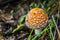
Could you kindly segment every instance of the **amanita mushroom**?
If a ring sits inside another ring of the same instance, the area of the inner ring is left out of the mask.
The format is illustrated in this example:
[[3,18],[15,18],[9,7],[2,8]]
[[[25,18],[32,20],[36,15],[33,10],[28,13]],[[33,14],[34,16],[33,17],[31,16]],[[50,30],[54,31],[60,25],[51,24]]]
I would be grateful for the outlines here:
[[40,8],[33,8],[33,9],[29,11],[26,17],[25,23],[28,27],[29,28],[34,28],[35,30],[35,34],[40,34],[36,32],[40,32],[40,29],[44,28],[46,26],[48,18],[44,10]]

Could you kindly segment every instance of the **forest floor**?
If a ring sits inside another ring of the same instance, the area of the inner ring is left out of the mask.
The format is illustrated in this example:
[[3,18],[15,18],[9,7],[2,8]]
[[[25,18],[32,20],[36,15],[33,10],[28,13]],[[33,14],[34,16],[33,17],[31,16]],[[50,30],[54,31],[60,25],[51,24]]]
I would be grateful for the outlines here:
[[[18,1],[14,0],[1,0],[0,3],[0,40],[60,40],[60,0],[49,0],[51,1],[47,0],[42,0],[44,1],[40,0],[16,0]],[[37,8],[35,7],[41,8],[45,10],[47,15],[48,15],[48,22],[49,20],[47,27],[43,29],[42,30],[40,34],[42,36],[37,37],[34,32],[34,28],[32,32],[32,29],[28,28],[25,24],[25,17],[28,12],[33,8]]]

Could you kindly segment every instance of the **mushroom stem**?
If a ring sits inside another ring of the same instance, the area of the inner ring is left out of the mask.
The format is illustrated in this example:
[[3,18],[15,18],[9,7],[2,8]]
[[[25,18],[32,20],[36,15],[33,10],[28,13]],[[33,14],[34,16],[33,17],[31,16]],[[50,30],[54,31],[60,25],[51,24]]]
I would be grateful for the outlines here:
[[35,34],[38,36],[40,36],[41,29],[35,29]]

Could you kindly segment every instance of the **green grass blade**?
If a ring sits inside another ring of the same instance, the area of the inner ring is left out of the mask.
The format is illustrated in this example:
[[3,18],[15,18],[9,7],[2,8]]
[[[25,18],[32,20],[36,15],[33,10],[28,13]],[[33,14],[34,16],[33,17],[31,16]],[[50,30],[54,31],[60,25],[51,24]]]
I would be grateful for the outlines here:
[[33,29],[32,27],[32,31],[31,31],[29,36],[28,39],[29,40],[31,40],[32,35],[31,34],[33,33]]
[[23,24],[21,24],[17,26],[18,27],[11,32],[14,33],[18,30],[23,27]]

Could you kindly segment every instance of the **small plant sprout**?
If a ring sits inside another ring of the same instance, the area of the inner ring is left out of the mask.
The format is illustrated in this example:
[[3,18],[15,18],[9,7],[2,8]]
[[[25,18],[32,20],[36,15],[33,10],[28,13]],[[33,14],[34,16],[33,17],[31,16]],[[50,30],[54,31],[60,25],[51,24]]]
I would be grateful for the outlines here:
[[40,8],[34,8],[28,12],[27,17],[26,15],[25,24],[29,27],[27,28],[31,28],[35,29],[35,33],[38,37],[40,34],[41,29],[45,27],[47,24],[48,17],[47,16],[44,10]]

